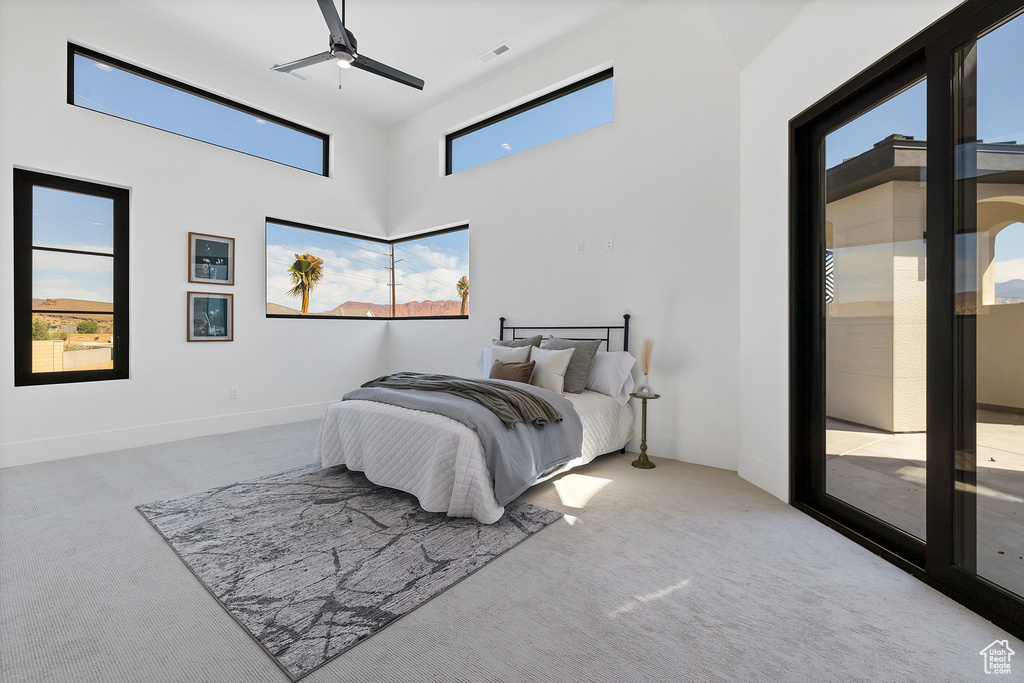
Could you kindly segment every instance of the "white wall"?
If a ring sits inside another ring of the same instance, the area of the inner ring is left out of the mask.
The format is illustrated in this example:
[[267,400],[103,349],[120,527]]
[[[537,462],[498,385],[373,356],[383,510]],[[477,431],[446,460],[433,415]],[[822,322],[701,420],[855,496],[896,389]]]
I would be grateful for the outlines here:
[[[391,236],[463,221],[470,223],[470,320],[390,322],[390,370],[427,370],[472,374],[479,350],[497,335],[499,315],[526,325],[616,323],[626,311],[631,314],[631,349],[637,350],[643,336],[655,339],[651,379],[662,398],[649,404],[649,453],[735,470],[739,424],[738,178],[739,72],[704,4],[699,2],[657,2],[648,4],[390,129],[388,223]],[[586,71],[614,63],[615,122],[446,177],[439,175],[439,151],[444,132]],[[604,251],[604,238],[614,238],[614,251]],[[585,242],[584,255],[574,253],[578,240]]]
[[741,96],[740,317],[740,373],[741,377],[739,475],[784,500],[789,500],[788,228],[788,121],[956,6],[955,0],[917,0],[896,2],[877,0],[816,0],[807,6],[741,74]]
[[[34,1],[0,2],[0,207],[0,239],[5,257],[0,293],[0,467],[320,416],[325,404],[385,366],[387,325],[362,322],[267,320],[264,315],[265,249],[264,218],[270,216],[378,234],[385,234],[384,131],[360,119],[296,96],[293,92],[268,90],[263,80],[227,66],[151,24],[137,23],[105,2]],[[131,188],[130,260],[131,380],[13,388],[12,280],[8,253],[12,240],[11,191],[14,166]],[[346,163],[357,165],[361,173],[341,182],[68,105],[65,101],[66,44],[70,39],[341,138]],[[189,230],[236,237],[236,285],[232,287],[189,285],[186,278],[187,236]],[[235,341],[230,343],[185,343],[185,300],[188,289],[235,293]],[[229,387],[240,387],[241,399],[229,400]]]
[[[13,165],[132,188],[131,380],[15,389],[10,361],[0,364],[0,467],[315,416],[339,393],[378,371],[408,369],[471,373],[478,350],[496,333],[498,315],[519,323],[601,322],[632,313],[634,351],[646,335],[656,340],[651,381],[664,398],[650,404],[650,453],[732,469],[782,499],[788,499],[788,120],[958,4],[953,0],[815,0],[740,74],[703,2],[648,2],[624,16],[386,131],[289,91],[268,91],[263,80],[206,58],[201,49],[110,10],[104,1],[0,2],[0,206],[10,206]],[[471,224],[471,318],[467,321],[402,321],[383,324],[265,320],[263,219],[266,215],[390,236],[466,221]],[[343,138],[346,158],[361,167],[355,182],[338,182],[69,106],[64,101],[65,45],[68,38]],[[616,67],[615,123],[449,177],[439,176],[439,146],[444,131],[608,62]],[[193,229],[237,238],[236,340],[229,344],[188,344],[184,341],[186,233]],[[12,358],[12,281],[0,277],[0,357]],[[10,210],[0,213],[0,245],[13,243]],[[239,402],[227,399],[230,386],[242,388]],[[615,238],[615,251],[602,251],[605,237]],[[574,255],[578,239],[587,244],[583,256]]]

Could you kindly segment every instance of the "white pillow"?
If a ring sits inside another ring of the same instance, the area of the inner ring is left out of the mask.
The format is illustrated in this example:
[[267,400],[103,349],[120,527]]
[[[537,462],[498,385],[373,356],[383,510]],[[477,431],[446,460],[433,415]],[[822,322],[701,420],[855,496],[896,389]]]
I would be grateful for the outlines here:
[[574,349],[550,350],[534,346],[530,348],[529,360],[536,362],[533,375],[531,379],[531,384],[557,393],[562,395],[564,386],[564,376]]
[[516,347],[490,346],[483,349],[478,359],[476,366],[481,377],[488,378],[494,361],[498,360],[502,362],[527,362],[531,346]]
[[626,404],[635,386],[631,371],[637,361],[630,353],[621,351],[615,352],[598,351],[593,360],[585,386],[588,389],[609,395],[621,405]]

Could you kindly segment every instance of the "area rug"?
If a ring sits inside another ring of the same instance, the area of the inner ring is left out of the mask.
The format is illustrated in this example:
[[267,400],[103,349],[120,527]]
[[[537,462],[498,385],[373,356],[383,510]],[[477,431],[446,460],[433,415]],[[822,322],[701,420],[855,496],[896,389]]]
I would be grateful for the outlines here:
[[315,464],[166,501],[142,504],[138,508],[221,605],[259,644],[294,682],[470,575],[563,515],[518,501],[506,505],[504,516],[492,526],[422,510],[414,496],[374,485],[361,474],[341,468],[322,469]]

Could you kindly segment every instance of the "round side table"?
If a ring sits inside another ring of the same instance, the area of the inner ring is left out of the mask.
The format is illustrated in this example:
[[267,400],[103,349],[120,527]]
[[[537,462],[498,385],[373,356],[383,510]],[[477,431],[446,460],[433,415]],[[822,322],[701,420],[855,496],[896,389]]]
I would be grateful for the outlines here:
[[650,469],[655,468],[655,464],[650,461],[647,454],[646,434],[647,420],[647,401],[660,398],[659,394],[647,396],[631,392],[630,396],[641,400],[642,404],[642,421],[641,444],[640,454],[637,460],[631,462],[632,466],[642,469]]

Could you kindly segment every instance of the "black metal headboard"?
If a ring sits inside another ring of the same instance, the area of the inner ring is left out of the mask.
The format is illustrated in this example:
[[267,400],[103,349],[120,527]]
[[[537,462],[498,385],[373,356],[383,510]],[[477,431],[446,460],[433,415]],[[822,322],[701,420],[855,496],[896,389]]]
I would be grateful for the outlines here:
[[[518,339],[517,332],[522,330],[537,331],[564,331],[587,330],[603,330],[606,334],[602,337],[591,336],[586,339],[600,339],[606,343],[606,350],[610,350],[611,331],[619,329],[623,330],[623,351],[628,351],[629,327],[630,314],[623,314],[623,325],[593,326],[562,326],[558,325],[536,326],[510,326],[505,323],[506,317],[500,317],[499,339],[503,341],[506,330],[512,334],[511,339]],[[576,339],[583,339],[580,337],[572,337]]]

